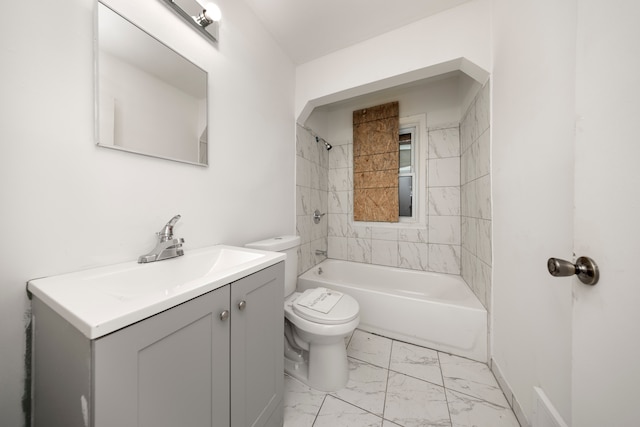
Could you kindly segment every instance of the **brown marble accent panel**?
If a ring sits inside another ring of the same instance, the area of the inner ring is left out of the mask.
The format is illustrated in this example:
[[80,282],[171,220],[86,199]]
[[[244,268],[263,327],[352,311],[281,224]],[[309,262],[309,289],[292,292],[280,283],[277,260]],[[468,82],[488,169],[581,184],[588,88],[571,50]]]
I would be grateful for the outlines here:
[[397,170],[383,170],[381,171],[377,171],[354,173],[354,186],[360,189],[373,188],[388,188],[397,187],[398,178],[398,174]]
[[394,155],[390,156],[389,153],[382,153],[368,156],[358,156],[354,158],[354,173],[384,170],[393,170],[397,171],[399,167],[399,159],[398,155]]
[[395,188],[385,188],[363,189],[354,193],[354,221],[394,222],[398,222],[398,190],[396,186]]
[[375,221],[398,222],[398,202],[399,126],[399,106],[398,101],[386,104],[354,111],[353,115],[354,197],[354,221]]

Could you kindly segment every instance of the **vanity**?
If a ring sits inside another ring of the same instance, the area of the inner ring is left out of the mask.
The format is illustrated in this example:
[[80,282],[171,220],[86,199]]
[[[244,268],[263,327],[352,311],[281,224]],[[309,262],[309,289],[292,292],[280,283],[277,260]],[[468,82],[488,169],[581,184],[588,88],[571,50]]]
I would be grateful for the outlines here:
[[33,425],[50,427],[207,426],[223,427],[265,426],[274,427],[283,425],[283,319],[284,254],[219,245],[191,251],[181,257],[149,264],[127,263],[30,281],[27,288],[32,297],[33,358],[32,369]]

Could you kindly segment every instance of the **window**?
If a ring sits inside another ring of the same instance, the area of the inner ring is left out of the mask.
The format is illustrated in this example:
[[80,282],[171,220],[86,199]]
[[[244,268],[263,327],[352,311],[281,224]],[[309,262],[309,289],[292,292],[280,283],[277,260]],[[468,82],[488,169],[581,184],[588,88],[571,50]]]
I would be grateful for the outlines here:
[[400,128],[399,138],[399,216],[413,218],[413,189],[416,176],[415,158],[416,146],[416,126]]

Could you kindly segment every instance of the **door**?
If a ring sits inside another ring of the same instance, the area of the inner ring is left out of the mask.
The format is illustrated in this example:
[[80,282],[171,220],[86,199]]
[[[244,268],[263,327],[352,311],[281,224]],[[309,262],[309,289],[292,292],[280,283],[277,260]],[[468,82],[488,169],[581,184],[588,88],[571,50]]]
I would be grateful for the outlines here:
[[638,405],[640,377],[640,277],[635,270],[640,264],[640,141],[640,26],[637,21],[640,16],[640,7],[637,0],[619,0],[608,2],[597,0],[578,0],[578,9],[576,110],[577,114],[575,161],[575,195],[574,250],[576,256],[589,256],[599,264],[601,281],[593,287],[581,284],[577,279],[573,279],[572,410],[573,427],[601,426],[628,426],[639,425]]

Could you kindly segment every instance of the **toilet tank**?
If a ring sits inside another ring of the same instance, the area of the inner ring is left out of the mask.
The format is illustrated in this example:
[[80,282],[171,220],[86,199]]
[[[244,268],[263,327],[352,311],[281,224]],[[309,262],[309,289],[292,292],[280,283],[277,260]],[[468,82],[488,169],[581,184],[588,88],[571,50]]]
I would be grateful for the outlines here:
[[298,248],[300,241],[300,236],[288,235],[290,236],[281,236],[246,244],[245,247],[260,250],[278,252],[282,252],[286,254],[285,267],[285,277],[284,296],[286,297],[295,291],[297,282]]

